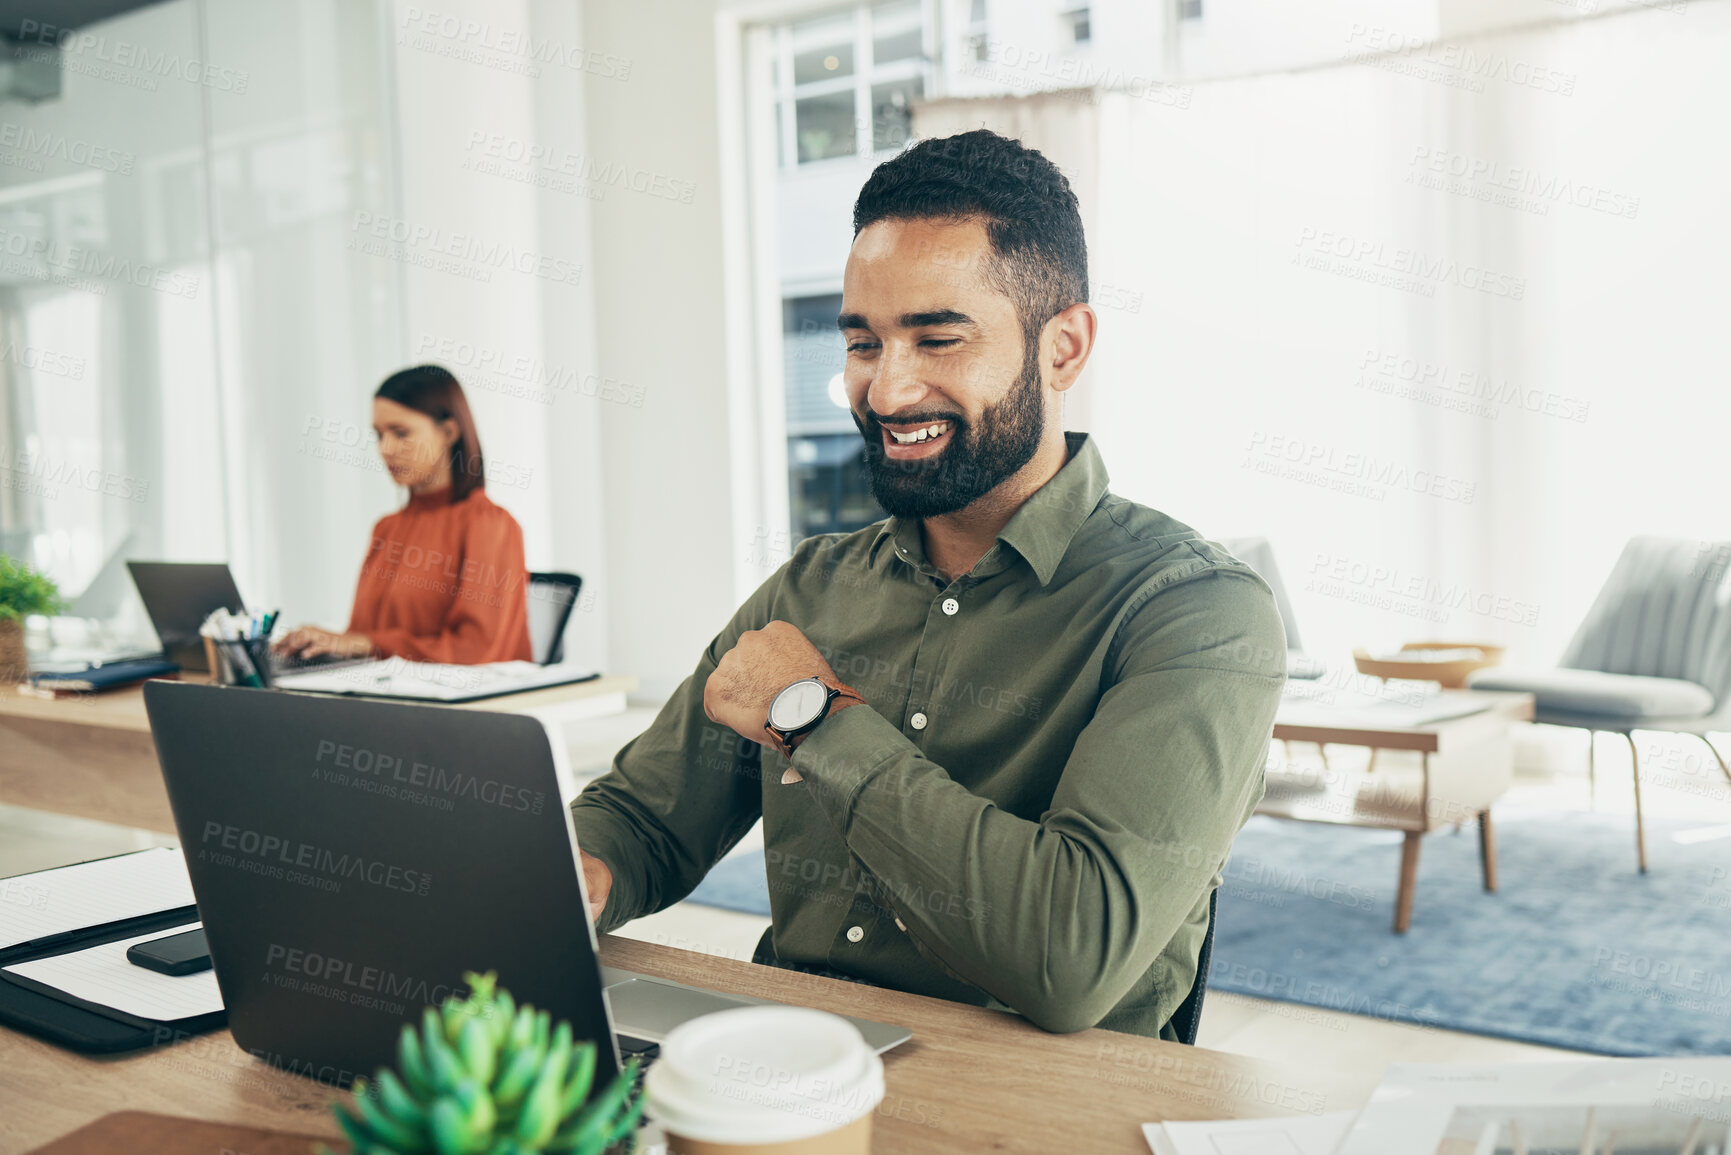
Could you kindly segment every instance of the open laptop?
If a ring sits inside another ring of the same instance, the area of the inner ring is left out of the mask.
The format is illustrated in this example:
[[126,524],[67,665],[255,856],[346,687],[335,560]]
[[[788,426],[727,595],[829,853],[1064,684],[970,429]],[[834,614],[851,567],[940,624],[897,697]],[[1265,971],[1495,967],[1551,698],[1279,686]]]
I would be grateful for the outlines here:
[[[226,563],[181,563],[128,561],[127,566],[167,658],[188,672],[210,672],[199,629],[209,615],[221,607],[237,614],[247,609]],[[272,655],[273,672],[287,672],[355,664],[366,659],[329,656],[311,659]]]
[[127,567],[167,658],[185,670],[207,672],[209,668],[199,630],[208,615],[220,607],[237,614],[245,612],[245,605],[226,563],[179,563],[128,561]]
[[[587,909],[575,839],[560,786],[562,750],[539,719],[524,715],[153,680],[143,690],[152,733],[233,1037],[242,1047],[281,1067],[339,1084],[393,1062],[400,1027],[463,987],[463,973],[494,971],[513,996],[571,1022],[577,1039],[598,1039],[598,1088],[620,1065],[619,1034],[628,1053],[647,1053],[677,1024],[711,1011],[760,1002],[601,966]],[[881,1052],[912,1037],[904,1028],[855,1019],[867,1042]]]

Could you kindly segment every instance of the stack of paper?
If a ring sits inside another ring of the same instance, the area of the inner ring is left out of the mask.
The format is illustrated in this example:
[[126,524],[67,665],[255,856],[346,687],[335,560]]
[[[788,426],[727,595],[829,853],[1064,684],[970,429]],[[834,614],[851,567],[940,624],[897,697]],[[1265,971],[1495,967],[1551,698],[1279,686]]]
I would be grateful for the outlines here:
[[590,680],[597,676],[595,672],[568,665],[542,666],[532,662],[518,661],[471,665],[456,665],[419,662],[396,657],[329,669],[278,675],[273,682],[274,687],[293,691],[406,698],[429,701],[460,701]]
[[1144,1124],[1144,1135],[1155,1155],[1335,1155],[1341,1141],[1357,1117],[1356,1112],[1336,1112],[1322,1115],[1264,1119]]
[[195,929],[203,924],[197,923],[149,933],[76,951],[0,968],[90,1003],[108,1007],[146,1019],[168,1022],[221,1011],[224,1006],[214,971],[210,970],[173,977],[138,966],[127,960],[126,951],[132,945]]
[[[57,944],[96,928],[194,906],[195,902],[183,854],[175,848],[155,848],[0,880],[0,951],[13,956],[55,949]],[[195,922],[4,966],[1,971],[51,987],[74,998],[152,1020],[173,1021],[223,1010],[223,1003],[213,971],[173,977],[133,965],[125,956],[132,944],[183,932],[201,924]]]
[[1272,1119],[1146,1124],[1143,1131],[1154,1155],[1552,1155],[1731,1155],[1731,1058],[1676,1058],[1491,1065],[1393,1065],[1362,1111]]
[[47,939],[91,927],[194,905],[195,901],[184,860],[178,848],[156,848],[0,880],[0,950]]

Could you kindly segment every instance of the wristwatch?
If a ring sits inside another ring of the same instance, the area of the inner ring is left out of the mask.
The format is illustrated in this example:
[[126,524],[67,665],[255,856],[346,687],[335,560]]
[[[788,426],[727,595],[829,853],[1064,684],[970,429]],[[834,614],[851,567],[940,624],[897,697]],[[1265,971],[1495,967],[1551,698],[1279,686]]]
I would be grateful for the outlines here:
[[838,700],[863,704],[865,700],[856,689],[822,676],[798,680],[779,692],[770,705],[765,729],[769,735],[769,744],[791,759],[800,741],[827,717]]

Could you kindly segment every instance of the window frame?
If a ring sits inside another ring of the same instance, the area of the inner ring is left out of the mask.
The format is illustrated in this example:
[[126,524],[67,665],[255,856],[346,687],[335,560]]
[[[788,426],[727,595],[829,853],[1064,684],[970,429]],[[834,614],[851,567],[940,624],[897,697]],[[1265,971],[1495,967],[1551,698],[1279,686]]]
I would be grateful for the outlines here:
[[[794,83],[794,20],[783,21],[771,27],[772,52],[774,56],[774,95],[779,168],[784,173],[802,171],[813,165],[874,159],[900,151],[901,145],[883,149],[876,148],[872,90],[882,84],[920,80],[922,96],[933,92],[936,29],[932,0],[919,0],[920,55],[879,65],[876,59],[872,12],[875,5],[866,0],[835,10],[852,14],[853,73],[849,76]],[[853,94],[854,147],[850,152],[812,160],[800,160],[797,129],[797,103],[802,99],[847,91]]]

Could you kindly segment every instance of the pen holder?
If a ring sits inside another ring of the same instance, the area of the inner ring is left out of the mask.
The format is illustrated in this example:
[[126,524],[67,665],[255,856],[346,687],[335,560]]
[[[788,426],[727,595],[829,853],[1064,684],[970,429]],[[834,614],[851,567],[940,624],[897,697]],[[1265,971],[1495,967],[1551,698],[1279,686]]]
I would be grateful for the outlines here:
[[213,666],[213,678],[221,684],[268,688],[272,685],[271,672],[270,641],[266,638],[246,640],[226,640],[214,643],[222,658],[220,670]]

